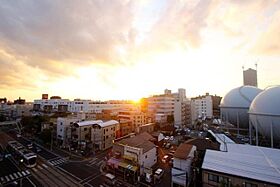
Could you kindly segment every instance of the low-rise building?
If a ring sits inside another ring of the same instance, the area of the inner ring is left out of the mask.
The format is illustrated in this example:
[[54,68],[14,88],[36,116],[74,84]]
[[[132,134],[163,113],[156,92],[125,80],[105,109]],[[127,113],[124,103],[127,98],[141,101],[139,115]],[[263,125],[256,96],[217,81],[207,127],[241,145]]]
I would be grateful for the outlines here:
[[140,175],[144,174],[144,170],[150,170],[157,162],[157,151],[156,146],[152,141],[154,138],[149,134],[145,132],[135,136],[115,141],[113,147],[113,154],[124,160],[125,163],[125,159],[126,160],[132,164],[133,164],[139,168]]
[[192,172],[192,162],[195,155],[196,148],[197,147],[192,145],[184,143],[181,143],[175,152],[174,157],[172,172],[172,186],[176,186],[185,187],[189,185],[190,183],[191,176]]
[[155,123],[146,123],[148,124],[144,124],[142,125],[137,127],[136,131],[137,133],[141,133],[145,132],[150,133],[154,132],[155,127]]
[[280,150],[271,148],[261,147],[244,144],[227,144],[227,151],[221,151],[207,150],[204,159],[202,167],[202,179],[204,187],[222,186],[235,186],[256,187],[260,186],[273,187],[280,186],[280,174],[279,170],[280,166]]
[[115,139],[117,132],[119,129],[119,122],[114,120],[105,121],[99,120],[93,120],[91,121],[82,121],[74,123],[71,127],[71,138],[72,144],[75,144],[78,149],[85,149],[89,148],[89,149],[93,148],[94,151],[99,150],[105,150],[111,147],[112,147],[113,140]]

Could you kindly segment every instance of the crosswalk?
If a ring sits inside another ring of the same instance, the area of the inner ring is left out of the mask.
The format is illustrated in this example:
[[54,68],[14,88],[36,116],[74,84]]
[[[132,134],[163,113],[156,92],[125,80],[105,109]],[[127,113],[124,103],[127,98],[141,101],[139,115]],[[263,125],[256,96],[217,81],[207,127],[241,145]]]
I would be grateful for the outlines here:
[[92,165],[99,167],[102,165],[103,162],[104,161],[97,158],[92,158],[94,159],[91,159],[87,165],[90,166],[94,166]]
[[62,164],[66,162],[67,160],[64,158],[58,158],[60,159],[51,160],[47,162],[53,166],[57,166]]
[[23,170],[25,171],[21,171],[15,172],[11,174],[4,176],[0,177],[1,184],[9,183],[15,181],[20,180],[18,179],[23,178],[31,175],[29,171],[27,170]]

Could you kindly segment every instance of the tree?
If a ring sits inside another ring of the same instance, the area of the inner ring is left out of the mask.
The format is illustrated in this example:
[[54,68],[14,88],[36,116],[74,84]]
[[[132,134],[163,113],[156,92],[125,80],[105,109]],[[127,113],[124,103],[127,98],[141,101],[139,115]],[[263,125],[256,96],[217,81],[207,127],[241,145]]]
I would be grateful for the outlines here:
[[51,142],[51,133],[52,133],[51,129],[44,129],[41,133],[39,137],[43,142],[44,143],[46,144]]
[[2,122],[6,120],[6,117],[2,114],[0,114],[0,122]]
[[51,121],[50,120],[49,116],[24,116],[21,121],[21,123],[23,127],[25,132],[32,134],[37,134],[41,132],[41,127],[42,123],[47,122]]

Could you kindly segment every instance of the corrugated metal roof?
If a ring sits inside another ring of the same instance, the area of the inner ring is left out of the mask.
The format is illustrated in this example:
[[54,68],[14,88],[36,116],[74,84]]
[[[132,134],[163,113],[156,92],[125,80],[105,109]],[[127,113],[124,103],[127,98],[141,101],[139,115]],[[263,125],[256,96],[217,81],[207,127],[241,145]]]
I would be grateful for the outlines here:
[[102,120],[92,120],[88,121],[82,121],[75,124],[78,124],[80,126],[87,126],[96,124],[100,126],[100,127],[104,127],[112,125],[115,125],[119,123],[119,122],[115,120],[111,120],[103,122]]
[[280,149],[275,149],[248,145],[238,144],[227,144],[228,151],[227,152],[208,150],[206,152],[203,163],[202,168],[203,169],[219,172],[232,175],[239,176],[243,178],[249,178],[255,180],[264,181],[269,183],[280,184]]

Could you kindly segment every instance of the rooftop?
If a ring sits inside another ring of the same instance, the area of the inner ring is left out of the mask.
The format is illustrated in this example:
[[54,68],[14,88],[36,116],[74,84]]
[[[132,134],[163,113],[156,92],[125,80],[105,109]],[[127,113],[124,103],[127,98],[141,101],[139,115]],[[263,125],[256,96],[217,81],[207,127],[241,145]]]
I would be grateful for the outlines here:
[[203,164],[201,169],[214,171],[223,173],[252,179],[276,184],[280,184],[280,150],[276,149],[240,144],[227,144],[228,151],[226,152],[210,150],[207,150],[205,155]]
[[104,121],[100,120],[92,120],[88,121],[83,121],[75,123],[76,124],[80,127],[83,126],[95,125],[95,124],[100,126],[101,128],[104,127],[118,124],[119,122],[115,120]]
[[188,158],[191,151],[194,146],[190,144],[183,143],[182,142],[176,150],[174,154],[174,157],[177,158],[186,160]]
[[120,140],[117,142],[116,143],[133,147],[142,148],[144,153],[154,148],[155,146],[156,145],[149,140],[151,140],[154,138],[149,134],[145,132],[136,136]]

